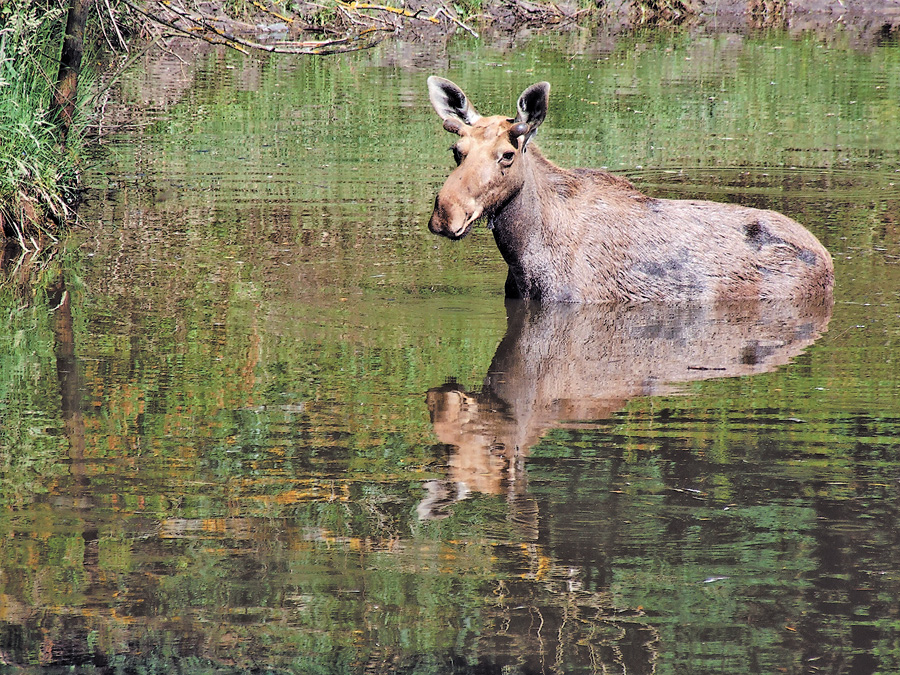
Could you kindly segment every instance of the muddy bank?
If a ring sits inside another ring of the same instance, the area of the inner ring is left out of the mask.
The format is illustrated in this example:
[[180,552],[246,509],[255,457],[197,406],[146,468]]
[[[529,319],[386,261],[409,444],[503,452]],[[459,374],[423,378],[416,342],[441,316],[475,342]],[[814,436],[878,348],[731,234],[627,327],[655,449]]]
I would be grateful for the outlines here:
[[844,27],[852,29],[855,33],[881,39],[895,37],[900,26],[900,0],[702,0],[692,4],[697,8],[697,17],[701,21],[721,29],[736,29],[772,27],[781,27],[793,30],[820,30]]
[[686,27],[718,32],[736,32],[765,29],[784,29],[792,31],[840,32],[863,44],[896,39],[900,33],[900,0],[593,0],[556,0],[472,0],[451,6],[439,0],[408,0],[402,3],[344,2],[338,0],[328,5],[312,1],[295,3],[291,12],[278,5],[247,4],[238,18],[234,12],[235,4],[213,0],[197,3],[187,9],[173,3],[147,2],[140,5],[125,1],[152,30],[199,38],[214,44],[224,44],[247,53],[258,51],[320,55],[364,49],[388,38],[429,41],[460,33],[487,40],[558,31],[595,31],[612,35],[648,27]]
[[744,33],[757,30],[776,29],[798,33],[815,32],[824,36],[841,35],[861,48],[900,38],[900,0],[597,0],[597,6],[587,12],[572,1],[528,6],[520,0],[492,0],[478,24],[484,36],[567,29],[591,29],[598,35],[605,35],[614,40],[617,35],[651,27],[669,28],[676,27],[705,32],[725,32]]
[[521,29],[524,25],[533,30],[553,29],[560,25],[592,26],[609,33],[627,32],[642,27],[688,26],[719,32],[738,32],[771,28],[795,31],[845,31],[858,40],[872,42],[895,39],[900,35],[900,0],[597,0],[597,5],[588,12],[574,2],[530,4],[515,0],[491,0],[479,25],[487,32],[491,29]]

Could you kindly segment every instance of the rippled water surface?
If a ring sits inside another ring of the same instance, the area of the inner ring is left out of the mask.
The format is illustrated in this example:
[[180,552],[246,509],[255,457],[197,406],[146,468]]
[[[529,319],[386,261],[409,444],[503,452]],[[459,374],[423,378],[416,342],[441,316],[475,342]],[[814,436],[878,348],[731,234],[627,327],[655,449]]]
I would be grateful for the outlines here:
[[[395,44],[346,58],[247,60],[233,54],[156,52],[119,81],[103,122],[110,131],[87,177],[83,231],[25,287],[3,289],[0,460],[0,672],[163,672],[418,673],[891,673],[900,671],[900,189],[900,44],[859,45],[848,37],[776,34],[624,37],[611,43],[537,40],[506,51],[461,40],[445,48]],[[709,198],[777,209],[809,226],[834,255],[837,278],[834,307],[747,303],[729,309],[525,307],[503,302],[504,265],[484,227],[459,243],[437,239],[425,227],[435,193],[452,166],[449,139],[427,101],[425,77],[436,72],[460,83],[483,113],[510,113],[522,88],[542,78],[552,82],[551,110],[537,140],[546,155],[565,166],[607,166],[656,196]]]

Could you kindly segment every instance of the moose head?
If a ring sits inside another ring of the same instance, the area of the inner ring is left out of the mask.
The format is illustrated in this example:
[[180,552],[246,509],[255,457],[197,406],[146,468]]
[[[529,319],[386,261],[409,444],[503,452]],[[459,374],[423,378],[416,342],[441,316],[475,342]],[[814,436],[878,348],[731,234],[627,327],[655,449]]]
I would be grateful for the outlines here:
[[505,203],[524,183],[524,166],[520,159],[546,115],[550,85],[546,81],[529,86],[519,97],[516,116],[512,119],[501,115],[484,117],[478,113],[464,92],[454,82],[435,76],[427,78],[431,103],[442,120],[444,128],[459,137],[451,148],[457,166],[437,196],[429,227],[433,233],[458,240],[468,234],[474,222],[483,216],[489,216],[494,208]]

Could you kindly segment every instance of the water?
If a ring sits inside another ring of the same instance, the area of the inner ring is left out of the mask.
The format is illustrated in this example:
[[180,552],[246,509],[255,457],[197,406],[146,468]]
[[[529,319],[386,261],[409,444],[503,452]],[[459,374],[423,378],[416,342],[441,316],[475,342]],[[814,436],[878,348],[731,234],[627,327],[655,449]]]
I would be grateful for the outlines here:
[[[118,85],[132,125],[105,138],[82,210],[87,228],[22,286],[3,290],[0,459],[0,671],[398,673],[884,673],[900,671],[898,499],[900,495],[900,380],[896,360],[899,332],[900,47],[857,43],[839,32],[831,35],[637,35],[600,47],[561,38],[536,40],[506,52],[463,40],[438,48],[398,44],[345,58],[247,60],[225,53],[149,56]],[[834,308],[747,304],[722,314],[696,308],[528,310],[503,303],[504,266],[484,228],[457,244],[433,237],[425,227],[433,196],[452,166],[447,136],[427,102],[424,79],[435,72],[461,83],[483,113],[510,111],[522,88],[542,78],[552,82],[551,110],[538,139],[546,155],[565,166],[608,166],[657,196],[704,197],[778,209],[807,225],[834,254],[837,276]],[[105,124],[121,120],[121,108],[110,103]]]

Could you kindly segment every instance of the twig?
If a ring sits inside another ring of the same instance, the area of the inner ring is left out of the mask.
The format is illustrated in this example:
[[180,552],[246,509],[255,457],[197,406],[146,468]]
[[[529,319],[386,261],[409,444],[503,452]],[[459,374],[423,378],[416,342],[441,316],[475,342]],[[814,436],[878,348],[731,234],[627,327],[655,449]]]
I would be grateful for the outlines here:
[[342,6],[338,5],[337,9],[345,18],[350,24],[361,26],[367,26],[369,25],[355,17],[348,11]]
[[129,0],[123,0],[128,6],[146,16],[152,20],[180,33],[218,45],[226,45],[248,56],[251,49],[273,53],[282,53],[316,55],[323,55],[368,49],[381,41],[378,32],[394,32],[394,27],[383,28],[362,24],[365,28],[357,34],[321,41],[280,41],[272,43],[262,43],[229,34],[214,24],[206,16],[193,14],[167,0],[155,0],[159,6],[187,22],[186,27],[138,7]]
[[[208,35],[199,34],[199,37],[214,44],[224,44],[233,48],[248,56],[249,54],[246,50],[242,48],[242,41],[227,35],[221,30],[206,21],[202,15],[197,19],[185,10],[172,4],[169,0],[156,0],[158,4],[203,30],[211,32],[219,39],[217,40],[210,39]],[[185,33],[191,36],[192,32],[179,27],[174,24],[167,24],[172,27]]]
[[202,39],[211,44],[223,44],[231,47],[249,56],[247,51],[224,40],[216,40],[212,39],[208,36],[193,32],[180,27],[174,23],[163,18],[150,13],[132,3],[131,0],[122,0],[125,4],[133,10],[145,16],[154,22],[162,25],[187,36]]
[[[358,34],[329,40],[315,41],[298,41],[294,42],[282,41],[272,44],[260,43],[232,36],[228,38],[240,45],[266,52],[317,55],[324,55],[371,48],[380,41],[374,33],[381,32],[393,32],[393,28],[368,27]],[[371,43],[366,41],[375,38]]]
[[105,27],[102,18],[98,20],[99,26],[105,40],[111,52],[115,52],[115,48],[113,47],[112,43],[109,38]]
[[[396,27],[386,19],[379,17],[374,17],[361,14],[355,11],[350,11],[353,9],[349,5],[338,0],[336,3],[336,9],[352,24],[361,26],[370,27],[372,21],[377,22],[384,26],[389,26],[392,31]],[[369,23],[360,19],[359,17],[367,19]]]
[[[211,44],[228,46],[246,55],[253,51],[296,54],[319,55],[356,51],[370,48],[379,43],[387,33],[396,31],[399,26],[397,20],[390,21],[390,16],[439,24],[445,19],[478,39],[478,33],[462,21],[442,2],[431,16],[423,9],[415,11],[389,4],[356,0],[334,0],[320,4],[312,0],[305,5],[338,12],[333,24],[345,23],[348,28],[338,30],[336,26],[304,26],[301,30],[336,35],[333,39],[261,42],[241,36],[234,31],[235,22],[229,20],[225,22],[188,9],[176,0],[152,0],[161,11],[151,11],[137,5],[137,0],[122,0],[128,7],[153,21],[180,34],[203,40]],[[266,6],[266,0],[250,0],[257,8],[295,27],[301,15],[291,16]]]
[[444,6],[437,9],[432,18],[436,18],[439,14],[445,16],[449,20],[462,28],[476,38],[479,37],[478,33],[457,18],[450,14]]
[[122,35],[120,31],[114,14],[111,6],[108,0],[104,0],[107,9],[111,19],[113,27],[116,33],[120,46],[127,54],[129,50],[128,46]]
[[[391,6],[368,3],[363,3],[353,0],[348,3],[341,0],[335,0],[336,4],[341,5],[351,10],[375,10],[390,13],[409,18],[419,18],[419,12],[412,12],[406,9]],[[435,17],[427,17],[424,19],[433,23],[439,23]]]

